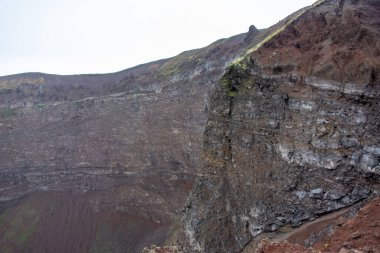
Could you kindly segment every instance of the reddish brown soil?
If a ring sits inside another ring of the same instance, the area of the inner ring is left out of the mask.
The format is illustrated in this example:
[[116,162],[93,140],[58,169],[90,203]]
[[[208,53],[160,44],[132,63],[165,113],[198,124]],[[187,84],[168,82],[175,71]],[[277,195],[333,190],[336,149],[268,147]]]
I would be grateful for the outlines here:
[[260,252],[259,250],[258,252],[263,253],[311,253],[318,252],[318,251],[310,249],[305,249],[305,248],[301,246],[296,244],[292,244],[284,242],[279,242],[281,243],[270,243],[266,244],[264,243],[262,244],[263,248]]
[[292,253],[313,253],[317,252],[324,253],[331,253],[336,252],[347,253],[351,252],[376,253],[380,253],[380,198],[377,198],[361,209],[354,217],[349,219],[341,217],[335,221],[335,228],[331,234],[327,236],[320,242],[315,245],[311,248],[306,249],[298,244],[293,244],[286,241],[285,242],[273,243],[263,240],[261,244],[261,253],[283,253],[287,252]]
[[363,0],[357,2],[350,7],[346,7],[345,1],[341,1],[341,8],[337,10],[337,14],[326,13],[323,8],[313,8],[297,19],[282,32],[266,43],[252,55],[255,62],[262,66],[265,73],[271,75],[294,73],[303,76],[315,76],[325,80],[332,80],[345,83],[378,83],[380,77],[378,75],[380,67],[378,59],[380,55],[380,43],[376,38],[380,30],[379,18],[380,14],[380,5],[378,1]]
[[156,244],[162,244],[169,226],[165,224],[161,224],[120,211],[96,211],[92,206],[89,196],[58,192],[50,192],[32,195],[23,199],[17,205],[8,209],[0,217],[0,248],[5,250],[0,253],[47,253],[110,252],[123,252],[123,249],[128,249],[132,252],[140,252],[145,245]]
[[351,248],[362,250],[365,252],[380,252],[380,197],[379,199],[374,200],[368,205],[361,209],[355,218],[350,219],[343,224],[339,226],[340,220],[336,222],[338,226],[334,233],[323,242],[316,246],[316,248],[321,249],[327,246],[327,251],[335,252],[342,248],[342,247]]

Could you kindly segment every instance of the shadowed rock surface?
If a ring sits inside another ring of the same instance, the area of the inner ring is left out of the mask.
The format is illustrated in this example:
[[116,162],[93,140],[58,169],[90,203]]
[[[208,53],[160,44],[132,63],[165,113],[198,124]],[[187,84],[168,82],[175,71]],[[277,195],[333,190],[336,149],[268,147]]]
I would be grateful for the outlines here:
[[182,229],[177,239],[184,252],[240,252],[248,245],[255,242],[254,238],[263,233],[279,233],[288,231],[321,216],[352,205],[379,193],[380,173],[380,103],[380,2],[368,0],[328,0],[317,2],[312,8],[303,10],[256,46],[250,49],[248,54],[230,66],[212,93],[203,146],[201,175],[197,181],[182,216]]

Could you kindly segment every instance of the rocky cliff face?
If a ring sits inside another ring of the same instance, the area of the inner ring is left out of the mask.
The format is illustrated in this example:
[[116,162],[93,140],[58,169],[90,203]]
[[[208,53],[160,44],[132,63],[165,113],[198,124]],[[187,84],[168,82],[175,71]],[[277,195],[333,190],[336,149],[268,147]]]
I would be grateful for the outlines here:
[[285,25],[276,30],[255,47],[249,50],[249,54],[231,65],[212,93],[203,146],[201,175],[195,185],[182,217],[182,230],[178,242],[186,252],[240,252],[258,236],[265,233],[282,233],[318,217],[352,205],[379,193],[380,173],[380,103],[380,2],[371,0],[328,0],[317,2],[313,7],[299,13]]
[[104,75],[61,76],[33,73],[0,77],[0,252],[138,252],[146,245],[162,243],[177,211],[182,207],[196,177],[204,128],[207,118],[209,91],[229,63],[267,34],[269,30],[254,31],[218,41],[205,48],[182,53],[176,57],[143,65],[116,73]]

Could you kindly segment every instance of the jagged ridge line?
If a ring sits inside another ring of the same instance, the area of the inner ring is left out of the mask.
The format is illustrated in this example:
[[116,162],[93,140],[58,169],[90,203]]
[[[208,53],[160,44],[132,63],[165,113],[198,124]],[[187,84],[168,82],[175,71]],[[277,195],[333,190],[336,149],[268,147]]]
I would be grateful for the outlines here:
[[298,14],[293,18],[289,20],[282,26],[269,35],[260,42],[253,47],[249,49],[240,57],[231,63],[230,66],[238,64],[245,60],[247,56],[253,53],[263,46],[264,44],[283,31],[287,27],[291,24],[306,12],[312,8],[319,6],[321,4],[327,0],[319,0],[313,4],[312,5],[307,7]]

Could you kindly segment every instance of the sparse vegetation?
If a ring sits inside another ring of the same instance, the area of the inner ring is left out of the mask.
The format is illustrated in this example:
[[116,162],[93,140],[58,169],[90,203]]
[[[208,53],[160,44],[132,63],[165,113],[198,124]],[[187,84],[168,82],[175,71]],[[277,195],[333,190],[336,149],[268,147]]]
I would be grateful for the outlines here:
[[43,110],[41,109],[45,109],[49,106],[46,104],[37,104],[33,106],[35,108]]
[[[310,8],[305,8],[297,13],[293,18],[289,20],[283,25],[271,33],[260,42],[255,45],[247,50],[245,54],[244,54],[239,58],[234,61],[227,69],[226,74],[222,77],[221,84],[226,87],[228,96],[233,97],[237,95],[239,90],[241,91],[247,88],[247,81],[253,81],[248,78],[249,74],[249,63],[250,55],[256,51],[266,43],[281,32],[290,24],[307,11]],[[312,6],[315,6],[325,1],[326,0],[321,0],[317,2]],[[237,88],[239,85],[240,89]]]
[[246,85],[247,87],[252,82],[252,78],[250,74],[250,69],[248,57],[238,62],[236,62],[230,65],[227,69],[225,74],[222,78],[221,80],[221,84],[226,88],[227,94],[230,98],[235,96],[240,92],[241,92],[246,89]]
[[37,226],[37,223],[39,219],[39,213],[37,209],[33,205],[29,203],[20,209],[12,210],[8,210],[3,213],[0,217],[0,226],[5,226],[9,227],[9,228],[0,240],[0,245],[6,245],[10,242],[15,244],[17,248],[22,249],[26,246],[33,234]]
[[0,110],[0,118],[7,118],[17,116],[17,110],[12,108],[3,108],[1,109]]
[[228,96],[231,97],[232,97],[236,96],[237,92],[235,91],[229,90],[228,92]]

